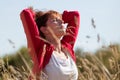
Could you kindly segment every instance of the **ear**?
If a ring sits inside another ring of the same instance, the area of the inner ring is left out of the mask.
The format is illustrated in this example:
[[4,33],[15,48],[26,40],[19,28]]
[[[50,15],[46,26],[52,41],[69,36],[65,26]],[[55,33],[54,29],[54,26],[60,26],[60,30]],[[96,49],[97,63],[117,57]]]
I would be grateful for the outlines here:
[[42,26],[40,29],[40,31],[41,31],[45,34],[49,33],[48,32],[46,28],[47,27]]

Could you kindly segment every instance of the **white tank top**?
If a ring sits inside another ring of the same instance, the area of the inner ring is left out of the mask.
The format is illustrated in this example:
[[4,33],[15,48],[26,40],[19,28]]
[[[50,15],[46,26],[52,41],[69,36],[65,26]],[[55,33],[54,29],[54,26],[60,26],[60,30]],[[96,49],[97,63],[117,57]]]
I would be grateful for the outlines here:
[[56,54],[57,51],[53,51],[52,56],[51,54],[51,58],[49,62],[46,66],[43,71],[48,77],[48,79],[46,80],[77,80],[78,76],[78,72],[77,67],[75,63],[69,54],[67,54],[68,58],[62,59],[64,58],[61,58],[58,56]]

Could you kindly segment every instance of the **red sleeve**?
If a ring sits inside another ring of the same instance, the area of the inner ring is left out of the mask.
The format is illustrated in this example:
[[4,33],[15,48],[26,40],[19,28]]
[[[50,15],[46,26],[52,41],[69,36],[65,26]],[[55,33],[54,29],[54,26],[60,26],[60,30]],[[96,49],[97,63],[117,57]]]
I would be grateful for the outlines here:
[[65,35],[62,40],[62,41],[67,43],[67,44],[71,45],[72,49],[73,49],[76,39],[78,32],[79,28],[80,24],[79,26],[80,22],[80,16],[78,11],[73,11],[67,12],[69,11],[64,11],[62,17],[64,21],[64,23],[68,23],[67,27],[66,32],[68,35]]
[[[44,42],[38,38],[39,36],[39,32],[36,24],[34,20],[34,12],[29,9],[24,9],[21,13],[20,15],[24,29],[26,35],[28,47],[29,47],[30,55],[34,63],[34,72],[38,70],[36,69],[40,69],[38,68],[39,64],[38,59],[38,55],[40,55],[39,52],[41,51],[39,51],[42,46],[43,44],[44,46]],[[41,59],[42,61],[42,58]]]

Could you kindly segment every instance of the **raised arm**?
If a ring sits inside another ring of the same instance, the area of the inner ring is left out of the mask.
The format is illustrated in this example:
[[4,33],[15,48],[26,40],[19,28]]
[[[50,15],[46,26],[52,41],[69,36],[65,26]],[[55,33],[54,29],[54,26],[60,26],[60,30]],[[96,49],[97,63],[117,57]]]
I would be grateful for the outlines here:
[[28,46],[30,50],[30,55],[34,63],[34,68],[32,69],[37,69],[32,71],[37,71],[39,63],[38,65],[39,61],[38,63],[38,55],[39,51],[43,44],[44,44],[42,40],[39,39],[39,32],[36,24],[34,20],[34,15],[35,15],[33,11],[28,8],[29,9],[25,9],[21,12],[20,17],[22,21],[23,27],[26,35],[27,41]]
[[64,11],[62,17],[64,21],[64,23],[68,23],[66,31],[67,35],[64,36],[62,40],[62,41],[67,43],[71,45],[72,49],[73,48],[76,40],[79,28],[80,24],[80,16],[78,12],[79,11],[71,11],[67,12],[69,11]]
[[34,44],[32,45],[36,52],[37,54],[38,50],[37,50],[39,47],[40,39],[38,38],[39,36],[39,32],[36,24],[34,20],[35,13],[34,15],[34,13],[31,9],[27,8],[29,9],[24,9],[21,13],[20,15],[23,25],[27,40],[28,44],[29,47],[30,44]]

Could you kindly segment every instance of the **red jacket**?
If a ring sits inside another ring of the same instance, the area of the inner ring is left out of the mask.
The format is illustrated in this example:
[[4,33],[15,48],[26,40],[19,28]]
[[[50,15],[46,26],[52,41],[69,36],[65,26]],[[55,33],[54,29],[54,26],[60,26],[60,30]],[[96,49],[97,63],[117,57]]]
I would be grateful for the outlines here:
[[[34,12],[29,9],[25,9],[21,12],[20,16],[24,27],[24,32],[25,30],[28,45],[28,49],[29,47],[31,57],[34,63],[33,72],[35,73],[39,73],[41,69],[45,67],[48,64],[51,57],[51,55],[54,49],[54,46],[45,42],[39,38],[39,32],[36,24],[34,20],[34,16],[35,16]],[[64,11],[62,17],[64,21],[64,23],[68,23],[66,31],[68,33],[72,35],[67,35],[63,37],[61,41],[62,47],[63,47],[68,50],[73,60],[76,61],[75,56],[73,49],[75,43],[79,28],[80,16],[78,12],[76,11]],[[45,46],[46,44],[46,48]]]

